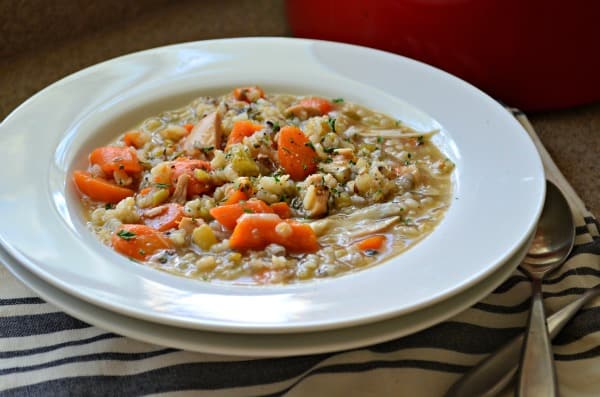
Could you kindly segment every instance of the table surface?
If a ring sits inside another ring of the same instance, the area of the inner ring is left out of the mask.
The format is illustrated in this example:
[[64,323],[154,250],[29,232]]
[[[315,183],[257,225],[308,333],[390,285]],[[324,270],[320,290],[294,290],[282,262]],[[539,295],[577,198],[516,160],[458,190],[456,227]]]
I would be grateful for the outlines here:
[[[123,3],[115,0],[85,4],[81,1],[57,1],[40,11],[38,1],[27,0],[20,2],[0,2],[0,37],[7,37],[6,44],[0,52],[0,86],[3,92],[0,98],[0,120],[7,115],[22,102],[41,89],[61,78],[83,68],[114,57],[139,50],[175,43],[217,38],[248,36],[291,36],[285,17],[284,1],[275,0],[203,1],[201,8],[198,2],[181,0],[174,2],[161,0],[137,1]],[[600,218],[600,102],[576,108],[527,114],[541,139],[560,169],[595,216]]]

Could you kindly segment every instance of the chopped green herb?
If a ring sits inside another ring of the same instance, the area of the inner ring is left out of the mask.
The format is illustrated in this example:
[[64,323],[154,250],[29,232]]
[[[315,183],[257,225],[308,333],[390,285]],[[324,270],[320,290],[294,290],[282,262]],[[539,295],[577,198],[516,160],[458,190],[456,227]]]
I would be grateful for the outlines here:
[[333,153],[336,149],[337,148],[323,148],[324,152],[329,154]]
[[324,161],[325,163],[329,163],[333,162],[333,159],[331,157],[327,157]]
[[119,230],[121,231],[117,232],[117,235],[121,238],[128,241],[129,240],[134,239],[136,236],[136,234],[132,232],[124,230]]
[[203,147],[201,150],[205,153],[207,153],[214,150],[214,146],[210,146],[208,147]]
[[248,208],[243,208],[243,212],[246,213],[254,213],[254,211]]
[[310,147],[313,151],[317,151],[316,150],[313,143],[309,141],[310,142],[306,142],[305,145],[305,146]]
[[141,249],[137,252],[141,255],[146,255],[146,254],[145,250]]
[[412,154],[409,152],[407,155],[408,159],[411,159],[412,158]]
[[106,209],[104,210],[109,210],[115,208],[114,204],[110,203],[106,203],[108,204],[105,204],[104,208]]
[[329,118],[328,123],[328,124],[333,132],[336,132],[335,125],[336,119],[334,118]]
[[352,165],[356,165],[356,162],[352,160],[349,160],[349,164]]
[[274,180],[278,183],[280,182],[279,174],[276,173],[274,174],[273,175]]
[[377,139],[377,143],[381,144],[382,142],[383,144],[384,138],[380,136],[379,136]]
[[332,99],[332,102],[335,103],[343,103],[344,101],[344,99],[342,98],[336,98]]
[[419,135],[417,138],[417,145],[421,145],[424,144],[424,139],[423,135]]
[[167,262],[168,260],[166,256],[162,256],[158,258],[158,261],[162,264],[168,263]]
[[170,184],[160,183],[155,183],[155,186],[160,189],[166,189],[170,188],[171,185]]
[[276,132],[280,130],[280,127],[279,122],[275,121],[275,122],[269,120],[265,123],[275,132]]

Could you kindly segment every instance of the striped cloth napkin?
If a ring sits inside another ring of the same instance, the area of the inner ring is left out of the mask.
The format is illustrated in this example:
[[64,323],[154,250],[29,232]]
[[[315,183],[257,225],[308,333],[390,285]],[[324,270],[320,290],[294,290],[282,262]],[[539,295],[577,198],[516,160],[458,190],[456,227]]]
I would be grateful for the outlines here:
[[[0,396],[134,396],[138,395],[205,396],[440,396],[468,369],[507,340],[522,331],[527,318],[530,291],[528,279],[517,270],[488,297],[450,320],[416,334],[365,348],[342,352],[296,357],[265,359],[238,358],[189,352],[148,344],[114,334],[72,318],[38,297],[0,265]],[[567,196],[574,212],[577,229],[576,244],[570,259],[559,271],[544,282],[544,298],[549,312],[554,312],[600,281],[600,245],[599,226],[550,158],[524,115],[513,109],[514,114],[530,134],[542,156],[548,178],[557,184]],[[596,300],[574,318],[553,342],[562,396],[600,396],[600,300]],[[513,395],[508,389],[504,395]]]

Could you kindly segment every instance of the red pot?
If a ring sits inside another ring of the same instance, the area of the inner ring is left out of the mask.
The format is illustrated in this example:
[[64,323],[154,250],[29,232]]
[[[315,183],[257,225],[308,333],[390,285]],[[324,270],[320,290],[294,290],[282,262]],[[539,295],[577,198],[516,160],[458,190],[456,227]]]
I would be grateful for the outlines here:
[[558,1],[554,0],[302,0],[287,0],[288,21],[295,36],[353,43],[390,51],[434,65],[466,80],[507,104],[527,110],[555,109],[592,102],[600,99],[600,1],[591,0]]

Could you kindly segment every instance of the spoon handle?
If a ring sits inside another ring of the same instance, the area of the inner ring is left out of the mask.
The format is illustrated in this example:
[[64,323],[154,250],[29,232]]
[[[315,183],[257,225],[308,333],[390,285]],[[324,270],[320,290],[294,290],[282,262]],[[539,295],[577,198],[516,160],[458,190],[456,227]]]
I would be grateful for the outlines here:
[[519,373],[519,379],[516,391],[517,397],[552,397],[558,395],[558,387],[557,383],[552,350],[547,328],[541,288],[541,279],[532,276],[532,301],[528,327],[526,332]]
[[[517,371],[517,365],[524,335],[520,334],[506,343],[501,348],[473,367],[448,390],[445,397],[470,397],[474,396],[491,397],[496,395],[509,385]],[[589,288],[583,295],[546,319],[551,340],[555,337],[577,312],[592,299],[600,294],[600,288]]]

